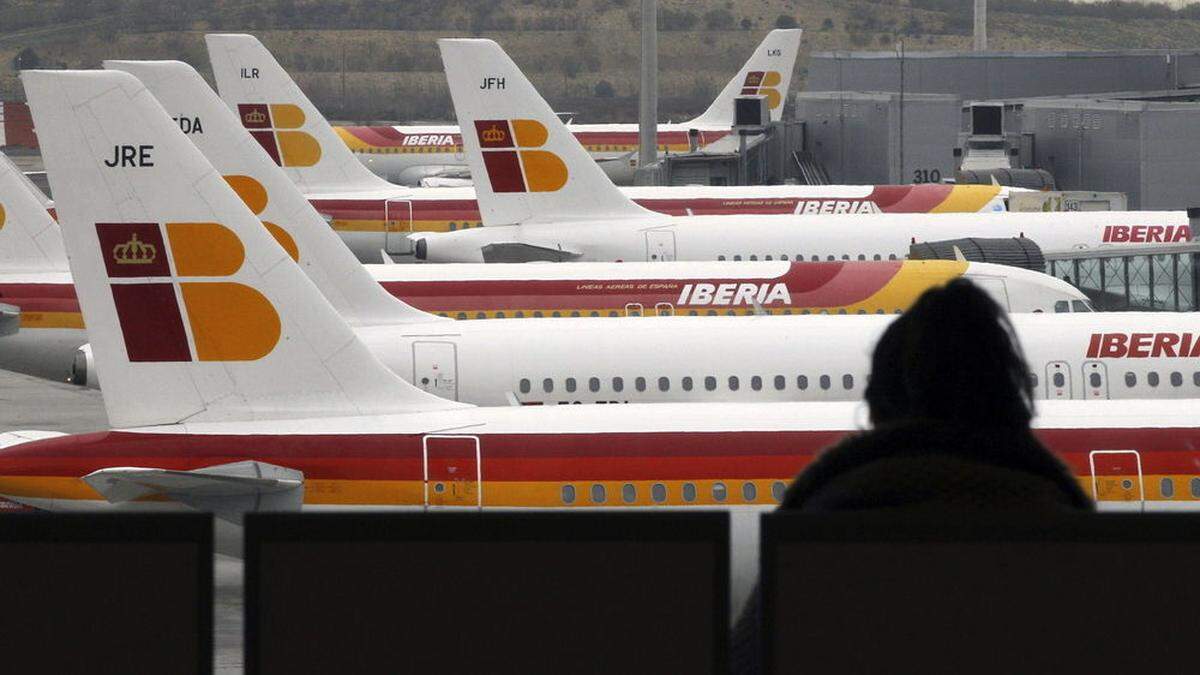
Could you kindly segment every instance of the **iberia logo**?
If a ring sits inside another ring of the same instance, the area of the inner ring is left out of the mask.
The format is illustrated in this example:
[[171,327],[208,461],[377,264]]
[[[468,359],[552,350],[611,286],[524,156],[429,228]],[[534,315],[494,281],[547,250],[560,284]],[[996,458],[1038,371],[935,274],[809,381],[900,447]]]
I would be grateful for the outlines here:
[[299,252],[298,247],[293,237],[281,227],[261,218],[268,204],[269,198],[266,188],[254,178],[242,175],[227,175],[224,179],[254,214],[259,217],[261,222],[269,232],[284,249],[294,261],[299,262]]
[[531,149],[543,147],[548,137],[547,128],[535,120],[476,120],[475,125],[488,175],[493,191],[499,193],[522,192],[552,192],[561,189],[569,177],[567,168],[559,156],[548,151]]
[[743,95],[762,95],[766,97],[769,109],[774,110],[779,106],[782,100],[782,96],[777,88],[782,81],[781,74],[777,71],[751,71],[746,76],[741,93]]
[[0,229],[3,229],[6,221],[6,213],[3,204],[0,204]]
[[273,350],[281,335],[281,321],[272,303],[255,289],[233,281],[212,281],[211,277],[229,277],[241,269],[245,258],[243,243],[230,229],[216,223],[97,223],[96,228],[129,360],[134,362],[245,361],[261,359]]
[[315,165],[321,158],[321,148],[316,139],[307,133],[299,131],[306,119],[303,111],[297,106],[290,104],[238,104],[239,119],[278,165],[288,167],[306,167]]

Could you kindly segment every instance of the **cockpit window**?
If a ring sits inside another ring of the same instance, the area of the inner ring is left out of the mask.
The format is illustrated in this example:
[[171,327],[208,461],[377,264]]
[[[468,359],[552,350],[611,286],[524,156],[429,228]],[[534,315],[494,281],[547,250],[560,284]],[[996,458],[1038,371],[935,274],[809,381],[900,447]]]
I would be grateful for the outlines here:
[[1060,300],[1055,302],[1054,309],[1055,313],[1065,313],[1070,312],[1070,305],[1069,301],[1065,300]]
[[1073,312],[1093,312],[1094,310],[1089,301],[1081,300],[1073,300],[1071,303]]

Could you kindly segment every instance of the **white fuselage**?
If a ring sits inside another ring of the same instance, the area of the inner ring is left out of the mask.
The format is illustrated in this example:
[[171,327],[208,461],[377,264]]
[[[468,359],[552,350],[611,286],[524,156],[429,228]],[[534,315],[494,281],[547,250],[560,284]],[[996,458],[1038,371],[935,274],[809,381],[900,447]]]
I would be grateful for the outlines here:
[[[854,401],[862,398],[875,342],[894,316],[678,317],[654,321],[633,318],[589,319],[501,320],[358,329],[359,336],[390,369],[428,392],[447,398],[485,406],[697,401]],[[1035,396],[1040,399],[1200,398],[1200,343],[1200,325],[1195,314],[1083,313],[1012,315],[1012,320],[1036,381]],[[1098,349],[1091,343],[1105,335],[1125,335],[1123,348]],[[1134,335],[1153,335],[1149,344]]]
[[[1030,238],[1046,253],[1096,248],[1109,243],[1160,243],[1191,239],[1185,212],[1138,212],[921,214],[902,214],[809,216],[781,215],[665,217],[649,213],[643,218],[623,218],[606,221],[552,222],[488,227],[456,232],[417,235],[417,257],[428,262],[485,262],[484,246],[514,243],[549,251],[562,251],[565,257],[576,261],[741,260],[870,260],[907,258],[911,244],[966,238]],[[1131,231],[1141,235],[1128,238]]]

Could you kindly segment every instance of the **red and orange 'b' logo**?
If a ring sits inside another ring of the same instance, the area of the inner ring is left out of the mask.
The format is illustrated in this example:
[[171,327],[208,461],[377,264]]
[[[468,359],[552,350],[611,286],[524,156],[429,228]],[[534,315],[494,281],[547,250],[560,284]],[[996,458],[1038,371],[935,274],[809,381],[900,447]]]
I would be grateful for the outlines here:
[[306,167],[315,165],[321,158],[321,149],[317,140],[307,133],[299,130],[305,122],[305,115],[299,107],[291,104],[238,104],[239,117],[243,124],[278,165],[288,167]]
[[548,134],[546,127],[534,120],[476,120],[475,125],[490,183],[494,192],[501,193],[540,192],[552,192],[561,189],[567,181],[568,170],[559,156],[548,151],[529,149],[542,147],[547,142]]
[[203,280],[183,281],[179,278],[229,277],[239,271],[244,261],[244,248],[240,239],[229,229],[216,223],[140,223],[97,223],[97,231],[129,360],[135,362],[245,361],[261,359],[273,350],[281,335],[281,321],[273,305],[257,290],[236,282]]
[[774,110],[779,106],[782,100],[782,96],[777,88],[783,79],[778,71],[752,71],[747,74],[741,93],[743,95],[762,95],[766,97],[769,109]]

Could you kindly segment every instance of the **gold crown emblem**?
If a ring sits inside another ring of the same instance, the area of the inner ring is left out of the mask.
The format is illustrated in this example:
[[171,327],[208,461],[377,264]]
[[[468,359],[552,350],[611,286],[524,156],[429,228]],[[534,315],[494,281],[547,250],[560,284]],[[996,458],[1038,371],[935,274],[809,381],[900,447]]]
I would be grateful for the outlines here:
[[260,110],[253,110],[243,115],[244,122],[258,124],[266,121],[266,117]]
[[506,138],[506,131],[501,129],[495,125],[481,132],[481,137],[484,142],[503,142]]
[[112,250],[113,259],[116,264],[152,264],[157,256],[157,248],[152,244],[143,243],[138,239],[138,235],[134,233],[130,241],[116,246]]

